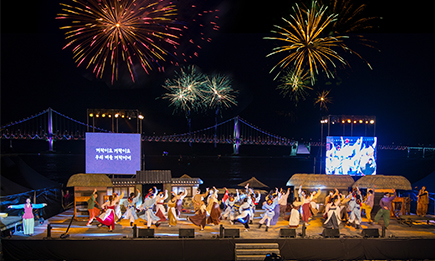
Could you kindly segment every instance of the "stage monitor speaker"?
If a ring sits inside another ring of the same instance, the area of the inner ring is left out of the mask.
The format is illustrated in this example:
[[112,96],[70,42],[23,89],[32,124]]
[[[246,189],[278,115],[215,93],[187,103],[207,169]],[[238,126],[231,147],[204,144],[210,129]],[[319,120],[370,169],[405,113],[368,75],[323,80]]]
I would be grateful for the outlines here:
[[240,233],[239,229],[224,229],[224,238],[240,238]]
[[294,238],[296,237],[296,229],[285,229],[281,228],[279,233],[279,237],[287,237],[285,238],[289,237]]
[[325,228],[323,231],[322,236],[325,238],[339,238],[340,236],[340,234],[339,229],[337,229]]
[[362,234],[363,237],[366,238],[379,238],[380,234],[379,236],[379,230],[377,229],[363,229]]
[[180,227],[179,232],[179,238],[194,238],[195,236],[195,229],[181,229]]
[[143,229],[139,228],[138,231],[138,238],[154,238],[154,229]]

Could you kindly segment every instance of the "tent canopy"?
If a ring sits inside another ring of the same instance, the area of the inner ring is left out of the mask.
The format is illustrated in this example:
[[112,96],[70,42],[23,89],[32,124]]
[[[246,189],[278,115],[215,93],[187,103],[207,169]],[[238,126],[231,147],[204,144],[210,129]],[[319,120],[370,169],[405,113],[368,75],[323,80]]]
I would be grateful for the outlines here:
[[254,177],[252,177],[252,178],[246,181],[239,184],[237,185],[244,187],[249,183],[249,187],[254,188],[266,188],[270,187],[261,182],[257,179]]

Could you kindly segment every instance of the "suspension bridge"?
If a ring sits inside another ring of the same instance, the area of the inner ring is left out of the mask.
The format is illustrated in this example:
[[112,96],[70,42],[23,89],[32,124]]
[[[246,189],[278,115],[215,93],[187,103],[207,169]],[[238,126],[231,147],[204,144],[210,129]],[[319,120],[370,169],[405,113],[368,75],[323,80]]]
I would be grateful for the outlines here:
[[[142,133],[142,141],[148,142],[189,143],[218,144],[229,144],[233,145],[233,154],[239,154],[239,146],[244,145],[290,146],[297,150],[300,145],[309,151],[311,146],[315,147],[324,146],[324,142],[313,142],[299,141],[280,136],[266,131],[252,124],[240,117],[238,116],[209,127],[187,133],[167,135],[157,135],[149,136]],[[79,121],[65,115],[49,107],[48,109],[20,120],[12,122],[1,127],[0,131],[1,139],[6,140],[44,140],[48,142],[49,146],[49,151],[53,151],[53,143],[56,141],[72,141],[85,140],[86,132],[113,132],[106,129],[102,128]],[[435,151],[435,148],[431,147],[399,146],[395,145],[377,145],[377,149],[390,150],[395,150],[412,151],[422,151],[424,157],[426,151]]]

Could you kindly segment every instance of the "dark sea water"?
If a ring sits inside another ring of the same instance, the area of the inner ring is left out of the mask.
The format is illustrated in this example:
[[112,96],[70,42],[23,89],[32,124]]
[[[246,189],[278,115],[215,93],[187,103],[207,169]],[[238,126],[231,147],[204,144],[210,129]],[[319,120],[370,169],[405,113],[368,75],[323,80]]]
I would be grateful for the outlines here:
[[[171,170],[173,177],[179,177],[184,174],[203,179],[203,187],[233,187],[242,182],[254,177],[272,188],[277,187],[284,187],[294,173],[319,173],[320,165],[320,158],[317,148],[313,147],[311,155],[306,155],[290,157],[290,147],[248,145],[240,147],[240,154],[236,156],[232,155],[232,145],[199,144],[187,144],[143,143],[144,167],[148,170]],[[85,173],[84,141],[65,141],[55,142],[55,152],[48,152],[48,144],[43,141],[13,141],[11,147],[9,141],[2,140],[2,156],[18,155],[32,168],[43,175],[62,184],[66,184],[70,176],[77,173]],[[378,154],[378,174],[395,175],[405,176],[412,183],[417,181],[435,171],[435,160],[434,155],[425,155],[424,159],[421,154],[415,153],[408,155],[407,151],[392,151],[380,150]],[[167,156],[163,156],[163,151],[167,152]]]

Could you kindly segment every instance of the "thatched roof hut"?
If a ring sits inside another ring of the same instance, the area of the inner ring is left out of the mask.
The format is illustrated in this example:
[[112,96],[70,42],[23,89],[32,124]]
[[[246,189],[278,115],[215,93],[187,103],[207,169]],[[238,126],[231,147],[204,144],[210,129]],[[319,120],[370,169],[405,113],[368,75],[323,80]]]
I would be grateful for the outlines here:
[[74,175],[69,178],[67,185],[67,187],[113,187],[113,185],[111,179],[105,174],[88,174],[80,173]]
[[252,188],[266,188],[270,187],[256,179],[255,177],[252,177],[252,178],[246,181],[239,184],[237,185],[243,187],[245,187],[249,182],[249,187]]
[[375,184],[376,185],[376,189],[379,190],[391,189],[406,190],[412,190],[412,188],[411,184],[406,178],[402,176],[384,175],[369,175],[371,176],[366,176],[362,177],[357,181],[353,184],[353,187],[366,188],[373,188]]
[[337,175],[315,174],[294,174],[289,180],[286,185],[289,186],[299,187],[301,184],[304,189],[330,188],[336,188],[339,190],[346,190],[353,185],[354,181],[352,177],[347,175]]

